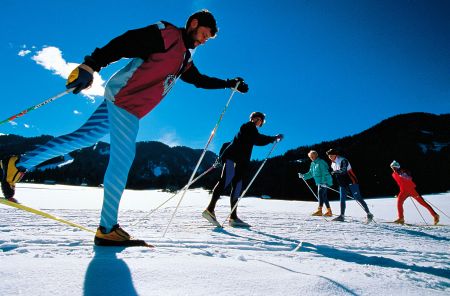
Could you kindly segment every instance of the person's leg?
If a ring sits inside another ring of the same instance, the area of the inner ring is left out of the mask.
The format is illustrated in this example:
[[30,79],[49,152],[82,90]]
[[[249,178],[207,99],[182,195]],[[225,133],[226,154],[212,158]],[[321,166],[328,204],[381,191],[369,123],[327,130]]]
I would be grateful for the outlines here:
[[352,184],[349,186],[352,194],[353,198],[361,204],[367,214],[371,213],[370,212],[370,211],[360,192],[359,184]]
[[437,214],[434,210],[423,198],[416,190],[412,190],[414,191],[411,191],[411,196],[420,204],[428,210],[433,217],[435,217]]
[[319,208],[322,208],[324,203],[324,196],[323,198],[324,190],[326,188],[322,188],[322,186],[318,185],[317,188],[317,194],[319,201]]
[[215,207],[217,202],[220,198],[221,194],[222,194],[224,189],[228,187],[234,175],[234,164],[235,163],[230,160],[225,160],[220,179],[216,185],[213,190],[212,197],[207,209],[210,213],[214,213]]
[[84,125],[74,132],[55,138],[22,156],[16,166],[28,170],[47,160],[51,159],[55,157],[64,155],[75,150],[93,145],[109,132],[109,128],[108,111],[106,105],[106,100],[101,103]]
[[[235,173],[231,183],[232,185],[232,190],[230,196],[230,203],[231,209],[233,209],[238,201],[239,198],[241,194],[242,188],[243,168],[240,164],[237,163],[235,167]],[[237,219],[237,205],[235,209],[232,213],[231,212],[230,219]]]
[[117,224],[119,204],[127,182],[129,170],[135,157],[136,143],[136,139],[139,127],[139,119],[134,115],[114,105],[114,103],[108,101],[108,110],[110,125],[110,157],[104,180],[104,198],[101,213],[100,226],[104,227],[106,232],[109,232],[113,226]]
[[328,198],[327,193],[328,195],[328,188],[324,186],[320,186],[319,192],[319,196],[321,196],[321,200],[322,200],[326,207],[326,211],[324,215],[324,216],[329,217],[333,216],[332,215],[332,212],[330,204]]
[[322,199],[327,209],[330,209],[330,204],[328,198],[328,188],[327,188],[323,186],[321,186],[321,191],[320,193],[322,197]]
[[404,212],[403,205],[405,201],[409,195],[407,192],[400,192],[397,196],[397,206],[398,216],[398,220],[404,220]]
[[[233,209],[238,201],[239,197],[240,197],[240,193],[242,189],[242,180],[238,180],[233,186],[233,190],[230,197],[230,203],[231,209]],[[237,217],[237,205],[236,207],[229,217],[232,219],[236,219]]]
[[346,203],[346,199],[347,191],[345,187],[341,186],[339,186],[340,200],[340,216],[345,216]]
[[321,186],[319,185],[317,185],[317,192],[316,197],[318,200],[319,204],[317,210],[310,215],[315,216],[321,216],[323,215],[322,210],[324,201],[323,198],[323,190]]
[[16,155],[11,156],[6,159],[2,160],[3,177],[1,181],[1,188],[5,198],[18,202],[13,197],[15,193],[15,184],[21,180],[27,170],[31,169],[43,162],[58,156],[62,156],[74,150],[90,146],[94,144],[109,132],[109,125],[106,104],[105,100],[94,112],[84,125],[73,133],[58,137],[53,139],[20,157]]

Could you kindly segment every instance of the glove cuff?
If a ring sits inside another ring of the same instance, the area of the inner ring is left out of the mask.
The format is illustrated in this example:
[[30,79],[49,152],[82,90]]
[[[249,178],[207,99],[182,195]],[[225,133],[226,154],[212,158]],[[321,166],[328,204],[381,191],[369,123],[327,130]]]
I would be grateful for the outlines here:
[[80,68],[84,70],[93,75],[94,74],[94,70],[89,66],[85,64],[80,64],[79,67]]
[[226,82],[226,87],[229,88],[234,88],[236,84],[237,83],[235,79],[227,79]]
[[83,64],[89,67],[94,71],[99,72],[101,67],[97,65],[97,62],[90,56],[85,56]]

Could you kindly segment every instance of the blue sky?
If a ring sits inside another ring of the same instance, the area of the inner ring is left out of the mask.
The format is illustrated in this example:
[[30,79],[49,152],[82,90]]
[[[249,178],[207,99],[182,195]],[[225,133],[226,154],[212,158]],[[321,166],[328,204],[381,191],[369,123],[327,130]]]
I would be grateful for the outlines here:
[[[249,94],[235,94],[210,148],[216,152],[223,142],[230,140],[253,110],[267,113],[267,123],[259,132],[270,135],[284,133],[285,139],[273,154],[278,155],[296,147],[331,140],[358,133],[393,115],[411,112],[450,113],[450,1],[379,0],[251,1],[244,0],[158,1],[98,1],[94,0],[66,1],[25,1],[3,0],[0,21],[0,50],[1,62],[0,81],[2,89],[0,115],[1,120],[65,90],[65,76],[86,55],[129,29],[146,26],[162,19],[183,27],[188,16],[203,7],[213,12],[220,28],[217,37],[198,49],[194,57],[195,63],[202,73],[222,78],[244,77],[250,87]],[[142,120],[138,140],[159,140],[171,145],[183,145],[195,148],[203,148],[230,94],[230,90],[201,90],[180,81],[162,103]],[[0,133],[33,136],[44,134],[56,136],[73,131],[83,123],[102,100],[101,96],[91,97],[70,94],[13,122],[0,126]],[[98,86],[127,62],[121,61],[102,70],[96,80]],[[254,158],[264,158],[270,147],[254,149]],[[90,91],[102,94],[96,87]]]

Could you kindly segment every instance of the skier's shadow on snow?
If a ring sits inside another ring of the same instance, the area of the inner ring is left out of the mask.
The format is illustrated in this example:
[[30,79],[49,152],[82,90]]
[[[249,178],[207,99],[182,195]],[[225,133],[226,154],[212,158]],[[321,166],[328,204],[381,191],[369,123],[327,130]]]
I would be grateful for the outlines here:
[[378,226],[388,230],[415,236],[425,237],[440,241],[450,241],[450,239],[445,237],[435,235],[431,234],[421,231],[403,228],[401,228],[398,226],[392,226],[390,227],[386,225],[378,224],[376,225]]
[[301,252],[313,252],[327,257],[344,261],[354,263],[365,265],[369,265],[392,268],[396,268],[408,270],[425,273],[450,279],[450,270],[432,267],[428,267],[413,265],[409,265],[392,259],[379,256],[370,256],[362,255],[356,252],[352,252],[350,251],[337,249],[329,246],[323,245],[315,245],[307,242],[303,242],[300,249]]
[[112,295],[118,295],[137,296],[138,294],[133,284],[130,270],[126,263],[121,259],[117,258],[117,254],[124,250],[126,248],[118,247],[94,247],[94,256],[89,264],[86,272],[83,291],[85,296]]
[[266,233],[261,231],[250,228],[239,228],[239,229],[258,234],[272,239],[276,239],[277,241],[264,240],[255,238],[253,237],[235,234],[228,231],[222,228],[217,228],[213,230],[215,231],[214,232],[220,233],[228,235],[232,237],[240,238],[244,238],[250,241],[253,241],[258,243],[262,243],[266,245],[281,246],[285,246],[294,249],[298,244],[300,242],[289,238],[285,238],[280,236],[275,235]]

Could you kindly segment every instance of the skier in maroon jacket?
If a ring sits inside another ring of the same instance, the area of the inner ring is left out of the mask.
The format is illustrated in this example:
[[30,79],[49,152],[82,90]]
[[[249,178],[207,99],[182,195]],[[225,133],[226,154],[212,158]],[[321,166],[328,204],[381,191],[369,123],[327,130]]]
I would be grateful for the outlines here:
[[[254,145],[260,146],[264,146],[275,141],[279,141],[283,138],[282,134],[271,136],[260,134],[257,129],[263,125],[265,121],[265,114],[260,112],[253,112],[250,116],[250,121],[242,125],[239,131],[231,143],[225,143],[221,150],[220,156],[224,164],[220,179],[213,190],[212,197],[209,205],[201,215],[214,225],[219,227],[221,226],[216,219],[214,210],[217,202],[224,190],[230,185],[232,186],[230,197],[231,210],[234,207],[240,195],[242,187],[242,180],[244,172],[246,171],[250,162],[252,151]],[[229,222],[230,226],[237,227],[250,227],[247,223],[237,217],[237,208],[231,213]]]
[[70,73],[66,86],[76,94],[92,85],[93,74],[110,64],[123,58],[130,58],[129,63],[110,78],[105,87],[105,98],[85,124],[74,132],[54,139],[20,157],[15,155],[2,160],[3,178],[0,186],[6,198],[14,200],[15,186],[27,171],[47,160],[94,144],[106,135],[110,134],[110,157],[104,180],[104,196],[100,221],[94,240],[96,245],[107,246],[125,246],[146,244],[140,240],[132,240],[129,234],[118,225],[118,211],[121,198],[126,185],[129,171],[135,156],[136,142],[140,119],[150,112],[167,94],[178,79],[204,89],[216,89],[233,88],[242,93],[248,92],[248,86],[241,77],[225,80],[201,74],[193,62],[193,57],[196,47],[215,37],[218,30],[214,16],[208,10],[202,10],[190,16],[184,29],[164,21],[139,29],[130,30],[112,40],[102,48],[97,48],[89,55],[84,58],[84,62]]

